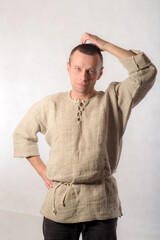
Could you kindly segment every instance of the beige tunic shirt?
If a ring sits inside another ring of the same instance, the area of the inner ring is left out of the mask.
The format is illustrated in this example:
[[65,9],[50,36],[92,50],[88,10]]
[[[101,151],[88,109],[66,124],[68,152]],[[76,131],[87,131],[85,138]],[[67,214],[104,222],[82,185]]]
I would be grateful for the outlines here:
[[156,74],[156,68],[143,52],[131,50],[138,54],[120,61],[129,73],[129,77],[122,82],[112,82],[105,91],[98,91],[96,95],[84,101],[72,99],[69,92],[61,92],[48,97],[34,104],[29,110],[17,127],[14,133],[14,157],[25,157],[39,155],[37,132],[43,133],[50,148],[49,160],[47,164],[47,177],[53,181],[53,187],[48,190],[44,203],[41,209],[41,213],[46,217],[57,222],[66,223],[71,223],[95,220],[102,220],[122,216],[121,203],[118,194],[118,190],[116,180],[113,175],[116,171],[120,157],[122,142],[122,138],[132,109],[136,104],[140,102],[152,86],[154,82]]

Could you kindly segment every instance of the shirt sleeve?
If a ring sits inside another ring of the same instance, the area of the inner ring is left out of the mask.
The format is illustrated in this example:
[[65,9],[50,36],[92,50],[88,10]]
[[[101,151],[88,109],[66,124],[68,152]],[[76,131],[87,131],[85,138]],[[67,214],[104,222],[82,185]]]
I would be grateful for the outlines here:
[[20,158],[39,155],[38,144],[37,145],[38,141],[37,133],[40,132],[44,133],[45,131],[43,124],[39,121],[36,110],[37,106],[37,103],[33,104],[20,122],[16,128],[13,135],[14,151],[14,157]]
[[116,90],[118,98],[118,105],[123,108],[126,105],[131,104],[130,107],[132,108],[138,104],[145,96],[151,88],[153,86],[157,72],[156,68],[154,65],[146,55],[145,53],[138,50],[130,50],[135,53],[136,53],[136,55],[120,60],[121,64],[126,68],[129,74],[128,78],[122,82],[117,84],[116,86]]

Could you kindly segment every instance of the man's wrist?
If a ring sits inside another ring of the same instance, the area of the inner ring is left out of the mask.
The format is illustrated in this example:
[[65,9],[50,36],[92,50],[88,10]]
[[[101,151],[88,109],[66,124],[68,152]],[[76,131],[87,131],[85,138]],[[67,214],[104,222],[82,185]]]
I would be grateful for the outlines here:
[[110,52],[110,47],[111,43],[106,41],[105,40],[104,47],[103,49],[105,50],[103,51]]
[[136,55],[135,53],[129,50],[124,49],[113,44],[109,42],[106,42],[104,47],[105,51],[113,55],[119,59],[120,60],[121,60],[128,57]]
[[43,177],[44,173],[46,170],[46,166],[42,160],[41,160],[40,156],[30,156],[32,157],[27,157],[27,159],[36,170],[38,174],[42,177]]

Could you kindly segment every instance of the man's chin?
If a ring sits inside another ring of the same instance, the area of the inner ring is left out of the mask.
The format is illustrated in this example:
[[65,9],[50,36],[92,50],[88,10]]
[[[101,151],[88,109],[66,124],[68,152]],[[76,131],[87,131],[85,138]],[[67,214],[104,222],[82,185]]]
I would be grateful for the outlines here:
[[75,91],[78,93],[84,94],[88,94],[90,92],[88,90],[84,89],[76,89]]

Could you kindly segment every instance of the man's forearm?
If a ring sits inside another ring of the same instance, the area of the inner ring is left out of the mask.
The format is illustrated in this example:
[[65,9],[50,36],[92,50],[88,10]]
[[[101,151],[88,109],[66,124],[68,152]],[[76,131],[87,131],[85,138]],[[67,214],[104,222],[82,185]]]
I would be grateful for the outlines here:
[[120,60],[121,60],[125,58],[136,55],[136,54],[129,50],[124,49],[117,46],[113,44],[102,39],[95,35],[87,33],[86,33],[82,36],[81,40],[81,44],[86,43],[87,40],[91,41],[94,44],[102,51],[106,51],[110,53],[116,57]]
[[106,42],[104,46],[104,50],[110,53],[116,57],[120,60],[121,60],[128,57],[136,55],[135,53],[129,50],[124,49],[117,46],[109,42]]
[[35,169],[42,178],[43,173],[46,169],[46,165],[44,163],[41,159],[40,156],[30,156],[32,157],[27,157],[27,159],[30,163]]

